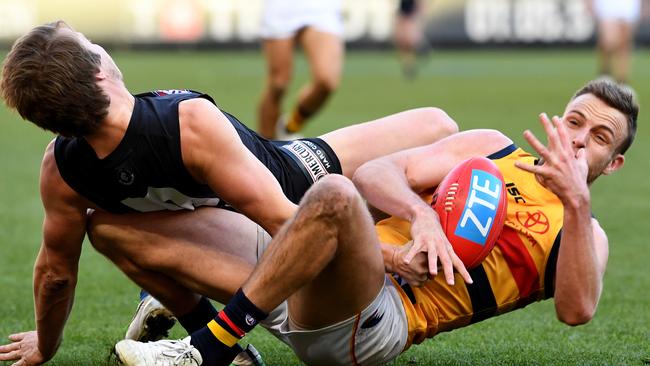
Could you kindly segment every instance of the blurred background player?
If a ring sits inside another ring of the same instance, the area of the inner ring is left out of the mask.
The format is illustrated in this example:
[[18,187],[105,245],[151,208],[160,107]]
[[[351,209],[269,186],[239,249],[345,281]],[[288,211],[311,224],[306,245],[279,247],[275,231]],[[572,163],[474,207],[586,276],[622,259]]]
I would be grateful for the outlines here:
[[620,83],[627,83],[629,78],[635,30],[637,24],[640,17],[641,0],[591,0],[594,14],[598,23],[597,45],[599,68],[599,73],[604,76],[610,76]]
[[419,51],[424,51],[424,39],[421,16],[423,4],[421,0],[400,0],[395,23],[394,31],[395,43],[398,51],[398,55],[403,74],[408,79],[414,79],[417,75],[417,55]]
[[[338,86],[342,70],[344,47],[342,37],[343,27],[341,15],[341,0],[303,0],[298,2],[286,0],[265,0],[261,28],[262,46],[267,65],[267,76],[258,110],[259,133],[266,138],[288,139],[294,137],[296,133],[302,130],[307,119],[313,116],[324,104],[330,95]],[[301,44],[310,67],[311,79],[300,91],[296,103],[286,116],[281,114],[282,103],[291,79],[293,68],[293,55],[296,42]]]

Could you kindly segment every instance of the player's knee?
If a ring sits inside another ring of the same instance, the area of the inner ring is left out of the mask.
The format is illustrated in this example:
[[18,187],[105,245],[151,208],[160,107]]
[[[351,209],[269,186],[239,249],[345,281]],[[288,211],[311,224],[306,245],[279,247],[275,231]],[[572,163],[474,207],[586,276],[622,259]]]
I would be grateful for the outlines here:
[[359,199],[359,194],[351,181],[343,175],[332,174],[326,176],[317,182],[309,192],[305,195],[305,204],[314,204],[318,209],[318,213],[333,218],[340,218],[348,215]]
[[290,76],[280,76],[276,77],[272,77],[268,85],[269,91],[272,97],[276,99],[280,99],[285,95],[290,83]]
[[323,94],[328,95],[333,92],[337,89],[339,85],[340,79],[337,75],[316,75],[314,79],[314,84],[316,89]]
[[414,123],[420,124],[416,128],[417,131],[428,131],[437,137],[435,138],[441,138],[458,132],[459,130],[457,123],[442,109],[433,107],[427,107],[419,110],[422,115],[422,118],[413,119]]
[[119,250],[119,240],[116,240],[116,236],[120,230],[118,226],[107,224],[103,213],[93,212],[95,213],[90,214],[87,224],[87,235],[92,246],[99,252],[110,257],[110,254]]
[[109,242],[109,236],[110,230],[108,230],[107,226],[99,223],[95,220],[91,217],[88,221],[87,228],[87,234],[90,242],[93,247],[99,252],[105,254],[111,246]]

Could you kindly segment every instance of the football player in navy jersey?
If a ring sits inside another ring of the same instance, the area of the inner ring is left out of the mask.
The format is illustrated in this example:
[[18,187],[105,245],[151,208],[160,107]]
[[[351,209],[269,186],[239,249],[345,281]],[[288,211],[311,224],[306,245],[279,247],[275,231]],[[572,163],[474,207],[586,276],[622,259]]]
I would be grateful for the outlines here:
[[[202,206],[213,206],[231,209],[248,217],[273,236],[296,209],[296,203],[308,187],[326,174],[335,173],[351,177],[358,166],[371,159],[406,148],[430,143],[457,131],[456,123],[439,109],[425,108],[407,111],[329,133],[318,138],[284,142],[269,141],[256,135],[231,115],[219,109],[209,96],[191,91],[158,92],[134,95],[125,87],[120,70],[106,51],[60,21],[35,28],[17,41],[5,59],[0,86],[3,99],[25,119],[58,135],[45,150],[40,177],[41,196],[45,212],[42,245],[34,267],[36,330],[12,337],[16,350],[3,355],[3,359],[14,359],[25,365],[39,364],[52,358],[61,343],[63,329],[73,302],[81,245],[89,224],[96,230],[91,237],[92,244],[120,241],[101,228],[112,224],[129,225],[144,224],[147,212],[166,211],[160,215],[174,215],[177,210],[194,210]],[[119,266],[138,284],[146,288],[176,315],[190,333],[215,314],[209,301],[169,278],[164,286],[152,285],[129,268],[153,263],[145,251]],[[235,240],[224,225],[225,232],[208,243],[213,250],[224,248],[224,255]],[[108,248],[99,244],[98,249],[116,263],[124,258],[118,245]],[[236,269],[214,262],[214,276],[238,276]],[[238,215],[226,210],[210,209],[213,215]],[[156,272],[170,269],[159,263],[147,269]],[[97,213],[91,224],[88,219],[89,210]],[[221,294],[233,293],[227,288],[217,292]]]

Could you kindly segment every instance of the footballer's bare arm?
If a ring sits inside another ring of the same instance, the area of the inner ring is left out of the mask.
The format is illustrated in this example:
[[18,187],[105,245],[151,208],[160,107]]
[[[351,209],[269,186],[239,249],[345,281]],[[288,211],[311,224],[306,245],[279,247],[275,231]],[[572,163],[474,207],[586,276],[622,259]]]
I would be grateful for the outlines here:
[[575,150],[565,125],[559,117],[548,118],[545,114],[540,114],[540,121],[546,133],[548,142],[546,146],[529,131],[524,132],[525,138],[544,160],[543,164],[533,165],[516,162],[517,167],[535,174],[539,181],[548,189],[558,196],[564,207],[563,227],[557,264],[554,293],[556,313],[561,321],[572,326],[586,323],[593,317],[600,297],[608,252],[607,237],[596,221],[591,216],[591,197],[587,181],[589,168],[585,148]]
[[18,365],[36,365],[51,359],[60,345],[64,326],[72,307],[79,260],[83,240],[86,230],[86,213],[89,203],[75,192],[64,182],[59,173],[54,156],[53,145],[51,142],[45,153],[41,168],[40,189],[45,215],[43,226],[43,240],[34,267],[34,286],[36,331],[12,334],[9,338],[13,342],[0,347],[0,360],[17,360]]
[[463,264],[453,252],[447,249],[451,247],[442,230],[436,213],[420,198],[420,194],[437,186],[452,168],[467,158],[478,156],[485,156],[507,147],[512,141],[499,132],[492,130],[471,130],[449,136],[427,146],[409,149],[379,158],[362,165],[354,174],[353,181],[360,191],[370,204],[385,212],[408,220],[411,224],[411,233],[414,243],[409,253],[403,257],[407,265],[421,252],[427,252],[430,275],[437,275],[437,261],[440,260],[448,284],[454,284],[453,268],[457,269],[467,283],[471,283],[471,279]]
[[280,227],[294,212],[296,207],[284,194],[279,183],[270,171],[246,148],[233,126],[218,108],[205,99],[199,98],[181,102],[179,106],[179,116],[181,132],[181,146],[183,161],[189,172],[197,181],[208,184],[219,196],[245,215],[260,225],[272,235],[278,231]]

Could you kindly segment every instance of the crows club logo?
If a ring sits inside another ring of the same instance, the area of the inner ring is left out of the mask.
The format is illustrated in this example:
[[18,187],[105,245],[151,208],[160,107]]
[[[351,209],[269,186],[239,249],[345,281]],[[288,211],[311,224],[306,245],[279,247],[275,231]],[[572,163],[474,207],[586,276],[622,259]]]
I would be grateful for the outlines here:
[[549,229],[549,219],[542,211],[538,210],[534,212],[524,211],[518,211],[516,214],[517,221],[525,228],[529,230],[534,233],[541,234],[545,234]]

